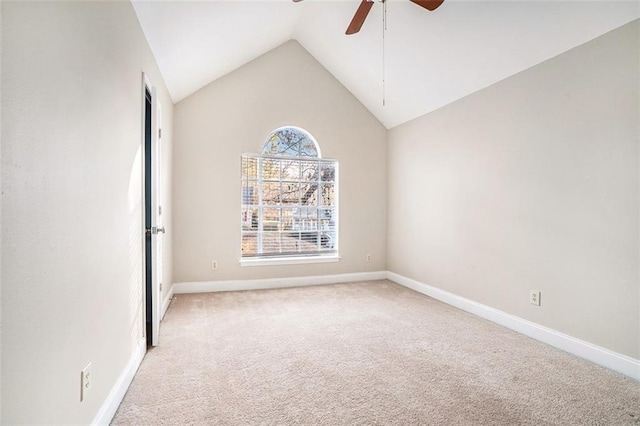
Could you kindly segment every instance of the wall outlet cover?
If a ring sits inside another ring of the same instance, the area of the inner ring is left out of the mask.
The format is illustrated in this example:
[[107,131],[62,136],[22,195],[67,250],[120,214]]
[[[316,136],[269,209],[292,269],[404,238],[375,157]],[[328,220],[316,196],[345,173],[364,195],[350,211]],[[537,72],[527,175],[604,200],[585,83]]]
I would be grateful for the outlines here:
[[531,304],[538,306],[542,305],[541,304],[541,292],[537,290],[530,290],[529,300]]
[[88,363],[86,367],[81,371],[81,382],[80,401],[86,400],[86,397],[92,386],[92,364]]

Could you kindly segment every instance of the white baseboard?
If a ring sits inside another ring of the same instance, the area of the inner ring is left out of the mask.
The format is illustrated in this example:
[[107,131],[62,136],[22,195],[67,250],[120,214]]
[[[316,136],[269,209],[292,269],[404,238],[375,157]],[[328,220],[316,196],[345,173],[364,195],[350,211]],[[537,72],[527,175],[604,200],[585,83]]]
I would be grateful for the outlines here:
[[109,425],[129,387],[146,352],[146,339],[141,339],[138,346],[132,354],[128,363],[121,373],[120,376],[112,388],[97,414],[91,424],[94,425]]
[[635,359],[609,350],[540,325],[493,308],[428,285],[392,272],[388,272],[388,279],[401,285],[498,324],[565,351],[574,355],[623,374],[636,380],[640,381],[640,360]]
[[191,282],[175,283],[172,288],[175,294],[180,294],[210,292],[269,289],[316,285],[378,280],[387,279],[387,271],[378,271],[376,272],[353,273],[345,274],[315,276],[295,277],[268,279],[246,280],[213,281],[205,282]]
[[170,304],[172,298],[174,294],[174,286],[171,286],[171,287],[162,304],[162,307],[160,320],[162,320],[163,319]]

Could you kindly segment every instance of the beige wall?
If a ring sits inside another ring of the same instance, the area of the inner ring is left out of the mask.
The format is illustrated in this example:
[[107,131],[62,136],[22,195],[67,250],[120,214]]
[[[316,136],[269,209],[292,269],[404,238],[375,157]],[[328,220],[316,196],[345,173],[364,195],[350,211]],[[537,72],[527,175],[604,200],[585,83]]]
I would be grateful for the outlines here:
[[[0,202],[0,384],[2,383],[2,307],[2,231],[2,202]],[[2,17],[2,8],[0,5],[0,83],[2,80],[2,56],[1,52],[2,46],[2,33],[1,29]],[[2,164],[2,143],[1,130],[3,126],[0,125],[0,164]],[[2,419],[2,386],[0,385],[0,423]],[[0,85],[0,124],[2,119],[2,89]],[[2,188],[2,173],[0,173],[0,188]]]
[[[389,131],[389,159],[388,262],[389,270],[635,358],[640,358],[639,249],[639,25],[637,21],[437,111]],[[527,302],[530,288],[542,291],[542,306],[536,307]]]
[[[128,2],[1,2],[2,11],[2,325],[2,424],[28,423],[87,424],[92,421],[129,360],[142,336],[142,312],[141,157],[142,112],[141,73],[146,72],[162,99],[165,128],[165,167],[170,166],[172,105],[132,7]],[[93,363],[93,387],[85,402],[79,402],[80,370],[89,362]],[[165,281],[171,283],[170,244],[165,244],[169,251],[165,261]],[[170,218],[170,204],[164,207]]]
[[[386,130],[350,93],[295,41],[290,41],[210,84],[176,105],[175,112],[174,179],[174,282],[207,281],[318,275],[386,270]],[[339,160],[340,164],[340,262],[326,264],[249,267],[240,267],[240,153],[260,153],[265,140],[271,131],[286,124],[301,127],[312,133],[320,145],[323,157]],[[210,266],[212,260],[217,260],[219,267],[214,272]],[[373,254],[373,262],[366,263],[366,253]]]

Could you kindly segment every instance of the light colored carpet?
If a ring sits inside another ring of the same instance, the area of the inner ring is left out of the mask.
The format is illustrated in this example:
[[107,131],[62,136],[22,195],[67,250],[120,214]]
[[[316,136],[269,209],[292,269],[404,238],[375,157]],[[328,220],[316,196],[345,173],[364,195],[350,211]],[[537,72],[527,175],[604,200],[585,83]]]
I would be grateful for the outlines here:
[[159,347],[149,350],[113,421],[114,425],[208,424],[213,425],[412,425],[416,424],[593,425],[640,424],[640,383],[385,280],[372,282],[274,290],[178,295],[172,302],[161,328]]

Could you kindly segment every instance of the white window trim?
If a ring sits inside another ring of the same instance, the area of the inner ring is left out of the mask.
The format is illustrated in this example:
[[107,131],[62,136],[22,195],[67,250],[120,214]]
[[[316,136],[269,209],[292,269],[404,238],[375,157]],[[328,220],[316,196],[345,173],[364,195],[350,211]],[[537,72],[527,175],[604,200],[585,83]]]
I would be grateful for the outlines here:
[[240,258],[240,264],[242,267],[269,266],[287,265],[298,264],[332,263],[340,261],[341,257],[335,253],[330,255],[318,255],[294,257],[277,257],[269,258],[265,257],[247,258]]
[[[337,262],[340,260],[339,251],[339,229],[340,225],[339,216],[339,162],[334,159],[327,159],[319,157],[299,157],[305,161],[321,161],[334,163],[335,169],[335,176],[334,180],[335,186],[335,204],[332,208],[335,214],[337,220],[334,228],[334,232],[337,237],[334,242],[335,252],[327,253],[318,252],[309,254],[302,254],[298,256],[294,254],[278,255],[269,255],[265,256],[261,255],[244,257],[240,253],[240,262],[241,266],[256,266],[301,264],[324,263]],[[289,159],[289,157],[272,156],[268,156],[256,154],[249,154],[243,153],[242,156],[251,156],[260,157],[261,160],[265,158],[284,159]],[[262,177],[260,174],[258,182],[262,183]],[[259,192],[260,197],[263,195]],[[260,229],[259,234],[263,231]],[[262,199],[259,203],[262,204]]]

